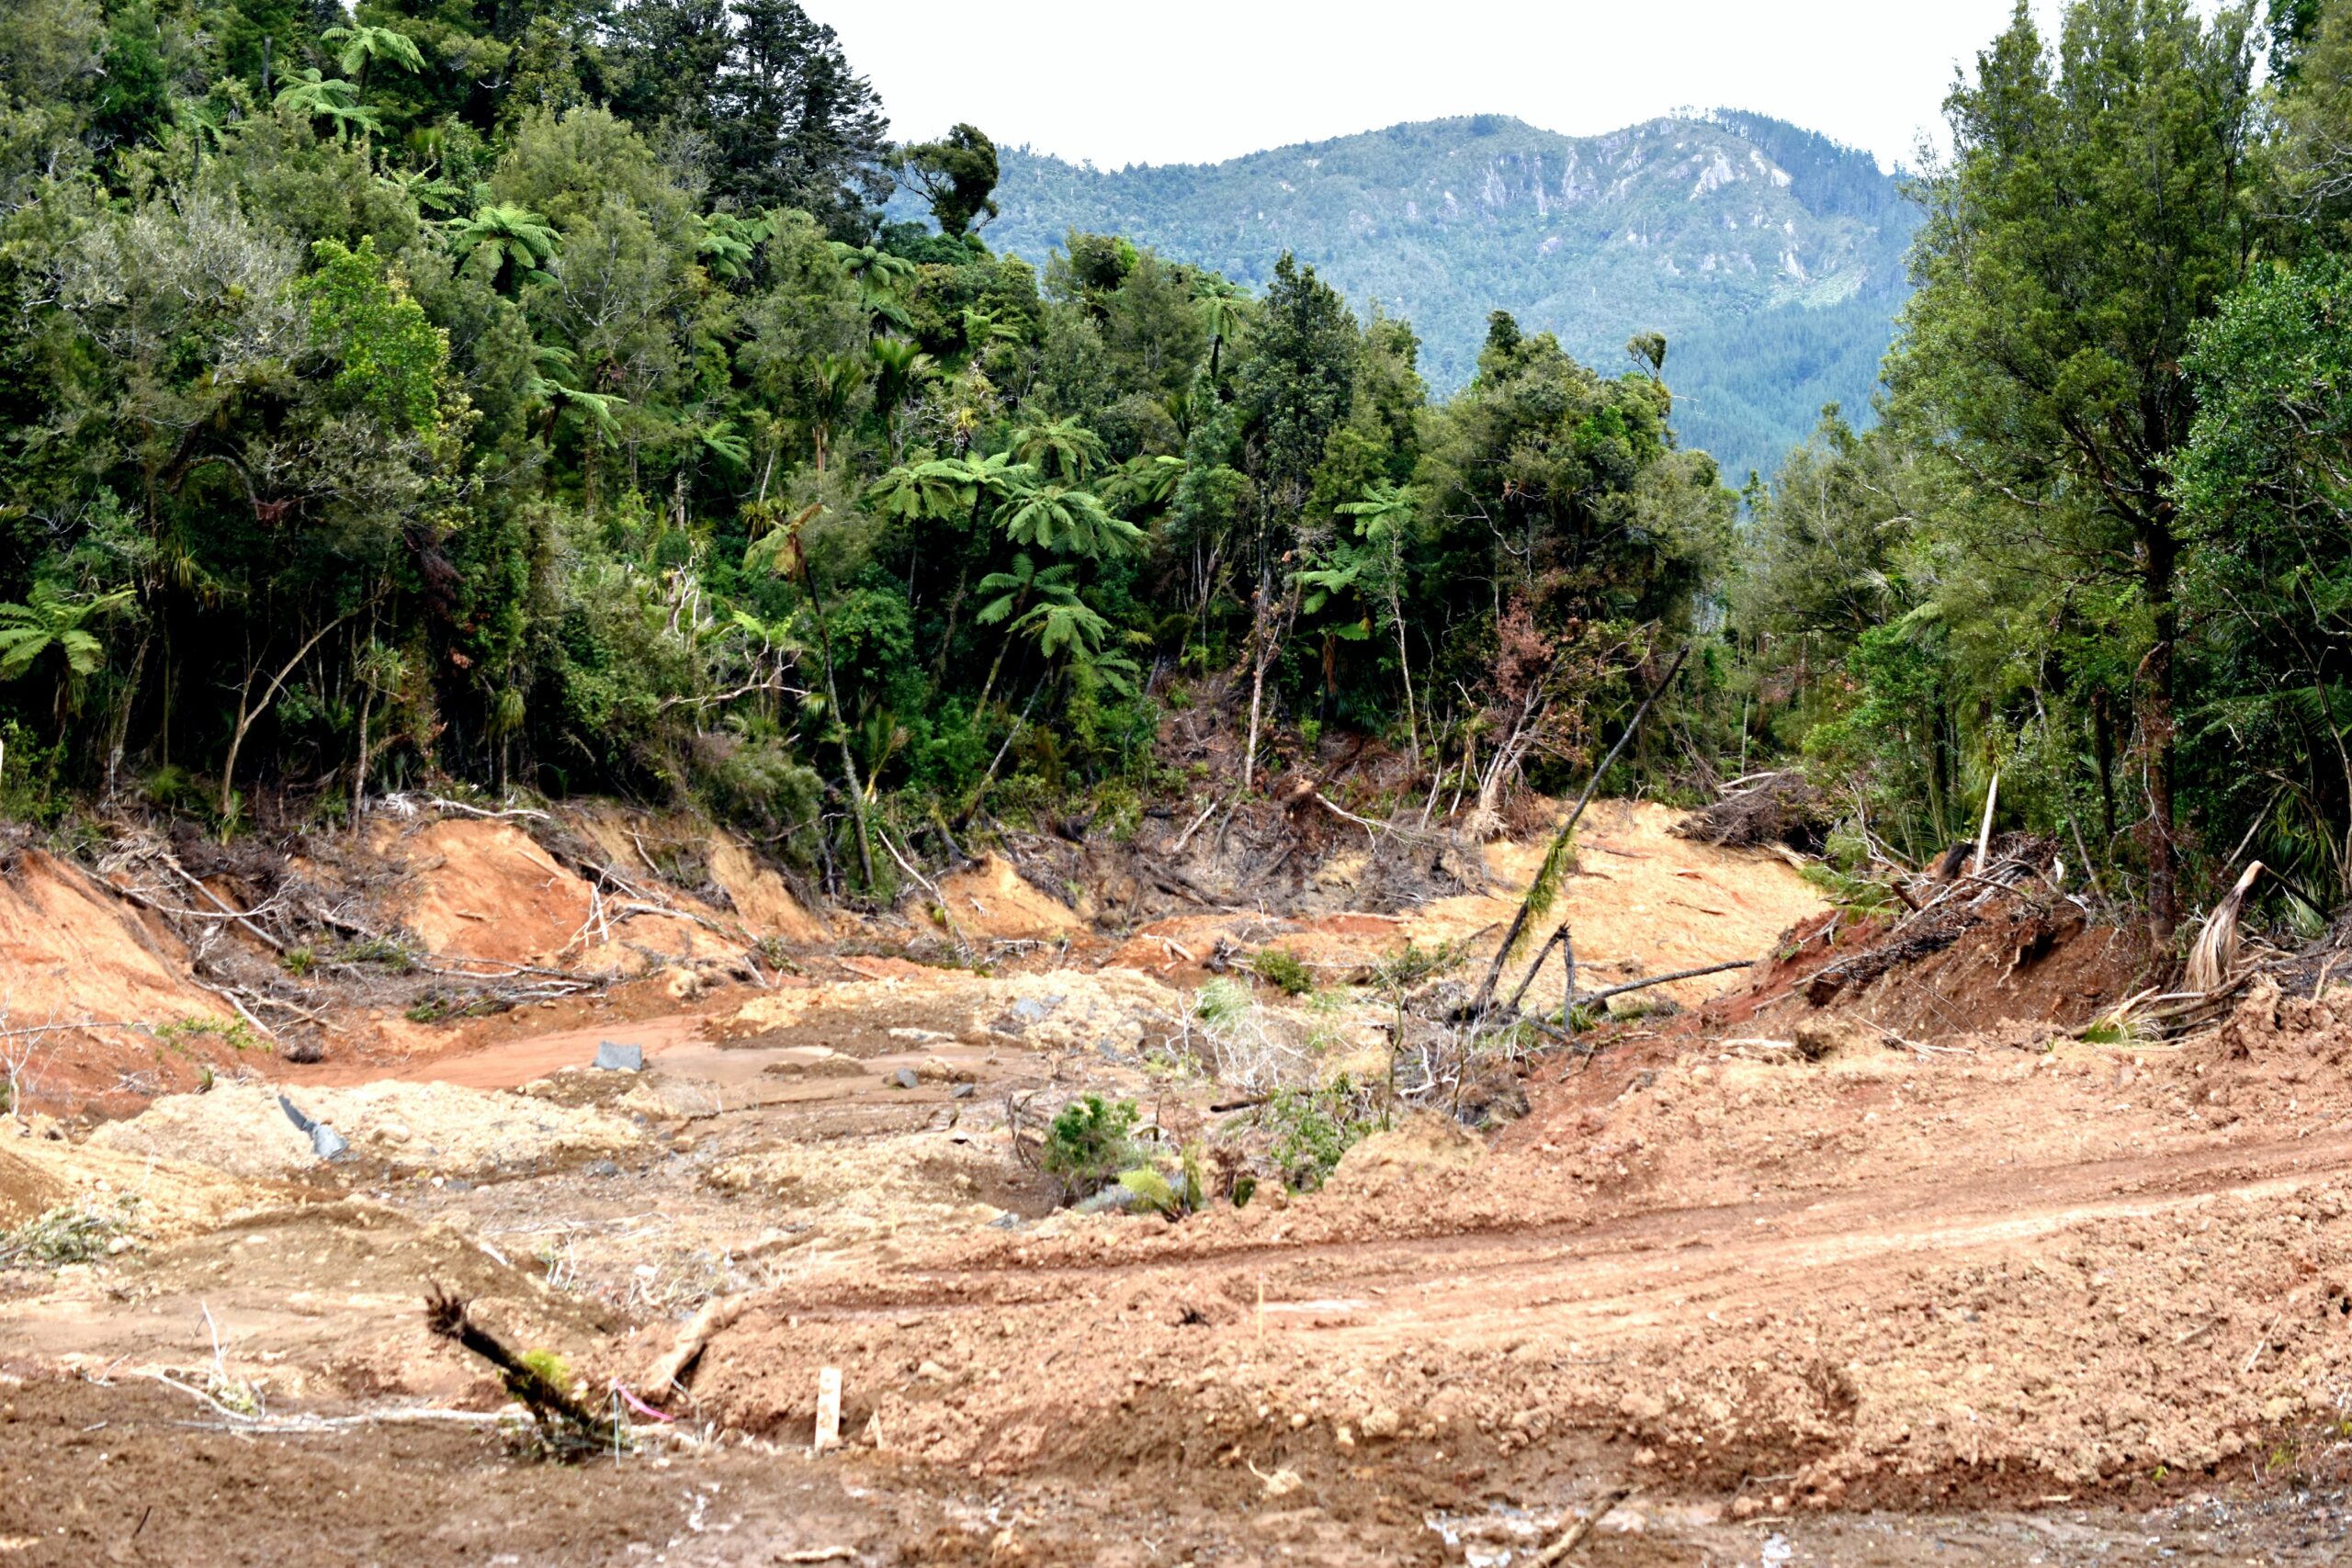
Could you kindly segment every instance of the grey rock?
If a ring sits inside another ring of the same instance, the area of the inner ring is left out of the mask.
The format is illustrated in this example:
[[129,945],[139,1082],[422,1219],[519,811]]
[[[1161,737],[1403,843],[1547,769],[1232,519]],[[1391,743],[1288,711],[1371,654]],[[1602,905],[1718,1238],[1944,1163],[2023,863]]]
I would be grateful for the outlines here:
[[1009,1010],[1012,1018],[1023,1025],[1031,1025],[1044,1021],[1061,1005],[1065,998],[1058,995],[1045,998],[1024,998],[1013,1002]]
[[891,1075],[889,1081],[895,1087],[904,1089],[912,1089],[917,1088],[920,1082],[919,1075],[914,1068],[899,1068]]
[[594,1066],[597,1069],[633,1072],[641,1072],[644,1067],[643,1048],[638,1044],[618,1043],[607,1040],[599,1042]]
[[610,1159],[601,1159],[589,1164],[585,1168],[588,1175],[603,1178],[615,1178],[622,1174],[621,1169],[617,1163]]
[[954,1085],[950,1091],[952,1100],[965,1100],[974,1098],[977,1093],[977,1085],[969,1083]]

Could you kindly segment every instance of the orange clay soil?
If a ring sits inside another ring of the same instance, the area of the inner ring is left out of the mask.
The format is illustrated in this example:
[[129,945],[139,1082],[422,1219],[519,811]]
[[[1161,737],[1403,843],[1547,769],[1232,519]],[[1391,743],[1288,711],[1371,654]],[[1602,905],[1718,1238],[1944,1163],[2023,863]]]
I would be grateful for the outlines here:
[[[1180,1070],[1195,987],[1217,948],[1288,947],[1330,987],[1313,1003],[1256,995],[1266,1035],[1350,1060],[1379,1040],[1379,999],[1347,987],[1352,971],[1403,944],[1473,934],[1509,917],[1506,891],[1380,916],[1216,915],[987,976],[893,959],[807,957],[796,984],[635,987],[419,1033],[421,1048],[290,1070],[291,1093],[351,1122],[353,1157],[320,1165],[254,1090],[171,1106],[89,1143],[0,1130],[0,1221],[64,1201],[122,1222],[84,1262],[0,1259],[1,1562],[287,1561],[325,1549],[368,1560],[714,1563],[1525,1563],[1604,1494],[1634,1489],[1577,1552],[1589,1563],[2100,1564],[2201,1559],[2322,1564],[2345,1561],[2352,1340],[2352,988],[2312,1000],[2258,985],[2219,1026],[2161,1047],[2082,1044],[2056,1029],[2138,964],[2102,931],[2057,931],[2020,958],[2009,917],[1816,1010],[1801,982],[1857,939],[1781,861],[1672,840],[1666,812],[1609,806],[1589,826],[1564,905],[1591,985],[1734,956],[1767,964],[1681,991],[1690,1011],[1611,1026],[1599,1050],[1528,1060],[1524,1119],[1475,1134],[1422,1114],[1356,1146],[1320,1191],[1165,1219],[1066,1212],[1007,1134],[1009,1104],[1047,1112],[1083,1092],[1129,1099],[1183,1136],[1233,1093]],[[571,1468],[517,1459],[512,1438],[442,1413],[494,1410],[496,1380],[421,1327],[426,1282],[459,1290],[511,1344],[557,1354],[582,1399],[665,1404],[631,1453]],[[842,1372],[844,1450],[809,1457],[822,1369]],[[1019,917],[1029,897],[988,866],[951,891]],[[600,1036],[647,1045],[645,1075],[583,1071]],[[1498,883],[1531,872],[1540,845],[1492,846]]]

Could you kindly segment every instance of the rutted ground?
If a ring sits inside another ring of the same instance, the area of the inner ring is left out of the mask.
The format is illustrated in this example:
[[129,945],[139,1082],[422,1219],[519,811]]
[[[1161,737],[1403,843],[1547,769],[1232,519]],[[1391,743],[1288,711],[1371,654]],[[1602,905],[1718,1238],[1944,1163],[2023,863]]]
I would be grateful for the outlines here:
[[[2161,1046],[2087,1045],[2048,1026],[2120,961],[2073,931],[2023,962],[2003,927],[1818,1010],[1790,976],[1838,950],[1810,888],[1776,858],[1671,839],[1656,808],[1608,809],[1588,827],[1564,907],[1586,965],[1611,979],[1747,955],[1771,962],[1698,1011],[1618,1027],[1599,1056],[1554,1051],[1526,1063],[1529,1115],[1480,1135],[1419,1117],[1352,1149],[1323,1191],[1166,1221],[1069,1212],[1017,1155],[1007,1115],[1088,1091],[1136,1099],[1170,1129],[1198,1122],[1212,1088],[1179,1072],[1194,987],[1238,955],[1277,945],[1336,987],[1405,944],[1473,936],[1506,919],[1533,849],[1493,846],[1487,886],[1382,913],[1213,911],[1098,937],[1002,863],[942,886],[967,942],[1006,942],[992,975],[832,950],[737,976],[708,924],[748,919],[741,898],[677,919],[677,963],[628,987],[465,1023],[386,1030],[275,1086],[351,1140],[350,1157],[323,1166],[264,1086],[224,1080],[85,1135],[0,1139],[0,1225],[74,1201],[109,1223],[89,1262],[0,1273],[0,1451],[23,1483],[0,1491],[0,1561],[274,1561],[322,1533],[370,1557],[699,1562],[1521,1562],[1605,1491],[1636,1488],[1581,1551],[1590,1562],[2120,1562],[2205,1553],[2281,1562],[2340,1561],[2352,1356],[2352,991],[2312,1002],[2258,987],[2217,1028]],[[425,1281],[458,1289],[500,1334],[560,1355],[584,1392],[662,1395],[647,1377],[702,1307],[673,1423],[628,1461],[568,1469],[513,1461],[489,1428],[400,1412],[496,1410],[496,1380],[424,1331]],[[1262,994],[1269,1030],[1332,1065],[1382,1043],[1376,998],[1311,1010]],[[808,1459],[820,1368],[844,1371],[846,1453]],[[644,1076],[582,1070],[604,1037],[646,1046]],[[560,959],[570,908],[507,963]],[[370,1421],[268,1436],[272,1423],[358,1416]],[[1935,1030],[1917,1021],[1941,1009],[1994,1027]]]

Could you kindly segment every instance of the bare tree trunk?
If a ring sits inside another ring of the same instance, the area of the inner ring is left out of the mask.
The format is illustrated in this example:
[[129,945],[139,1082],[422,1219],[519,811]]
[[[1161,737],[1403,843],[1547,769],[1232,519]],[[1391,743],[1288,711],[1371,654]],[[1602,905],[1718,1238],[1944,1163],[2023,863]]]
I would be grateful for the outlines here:
[[127,732],[153,634],[145,633],[141,637],[133,658],[130,671],[111,730],[108,747],[103,800],[110,804],[116,796],[119,771],[127,742]]
[[1392,617],[1395,621],[1398,643],[1408,730],[1408,739],[1413,759],[1413,776],[1418,776],[1421,760],[1418,737],[1418,728],[1413,686],[1406,633],[1400,611],[1392,606]]
[[337,616],[313,634],[277,672],[256,702],[253,694],[253,682],[261,671],[258,666],[252,667],[241,690],[238,716],[233,728],[224,764],[219,807],[225,841],[228,834],[236,762],[243,741],[253,725],[270,707],[286,681],[329,632],[349,616]]
[[2152,933],[2158,942],[2169,942],[2180,916],[2175,852],[2175,811],[2173,778],[2177,733],[2172,690],[2178,614],[2173,589],[2177,547],[2166,519],[2159,517],[2143,527],[2140,547],[2143,583],[2154,618],[2154,641],[2141,667],[2139,704],[2152,829],[2148,845],[2150,922]]
[[1241,784],[1244,794],[1253,786],[1257,746],[1261,718],[1264,677],[1266,665],[1261,627],[1260,634],[1254,637],[1252,688]]
[[842,763],[848,786],[864,885],[870,892],[875,882],[864,791],[849,740],[848,726],[839,698],[831,648],[828,619],[797,536],[790,543],[798,566],[802,583],[818,620],[831,717],[837,728]]
[[368,687],[363,697],[358,717],[357,751],[356,761],[349,816],[354,832],[357,830],[363,810],[364,792],[369,763],[369,727],[374,692],[372,687]]
[[[1256,624],[1253,629],[1253,667],[1250,713],[1241,784],[1245,794],[1252,787],[1258,741],[1263,716],[1265,678],[1299,599],[1295,586],[1278,615],[1271,601],[1272,586],[1270,574],[1261,571]],[[1282,631],[1277,631],[1277,618],[1282,624]]]

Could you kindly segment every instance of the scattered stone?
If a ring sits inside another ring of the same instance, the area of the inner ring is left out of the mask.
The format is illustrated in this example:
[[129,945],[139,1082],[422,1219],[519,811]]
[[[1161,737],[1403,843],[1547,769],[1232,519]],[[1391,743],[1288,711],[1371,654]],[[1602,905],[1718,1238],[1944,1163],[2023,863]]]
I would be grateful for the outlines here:
[[1402,1424],[1401,1417],[1396,1410],[1384,1406],[1375,1409],[1364,1417],[1362,1423],[1362,1434],[1367,1439],[1385,1440],[1396,1438],[1401,1430]]
[[921,1080],[916,1069],[909,1067],[899,1069],[891,1075],[890,1083],[897,1088],[903,1089],[915,1089],[919,1085]]
[[585,1168],[588,1175],[600,1178],[616,1178],[622,1174],[621,1168],[616,1161],[609,1159],[600,1159],[590,1164]]
[[965,1100],[974,1098],[977,1093],[977,1085],[971,1082],[959,1082],[951,1089],[951,1100]]
[[1298,1491],[1304,1483],[1303,1479],[1297,1472],[1287,1468],[1278,1468],[1270,1474],[1261,1474],[1264,1495],[1271,1499],[1282,1498]]
[[644,1071],[644,1057],[642,1045],[607,1041],[600,1041],[594,1066],[600,1070],[639,1072]]

